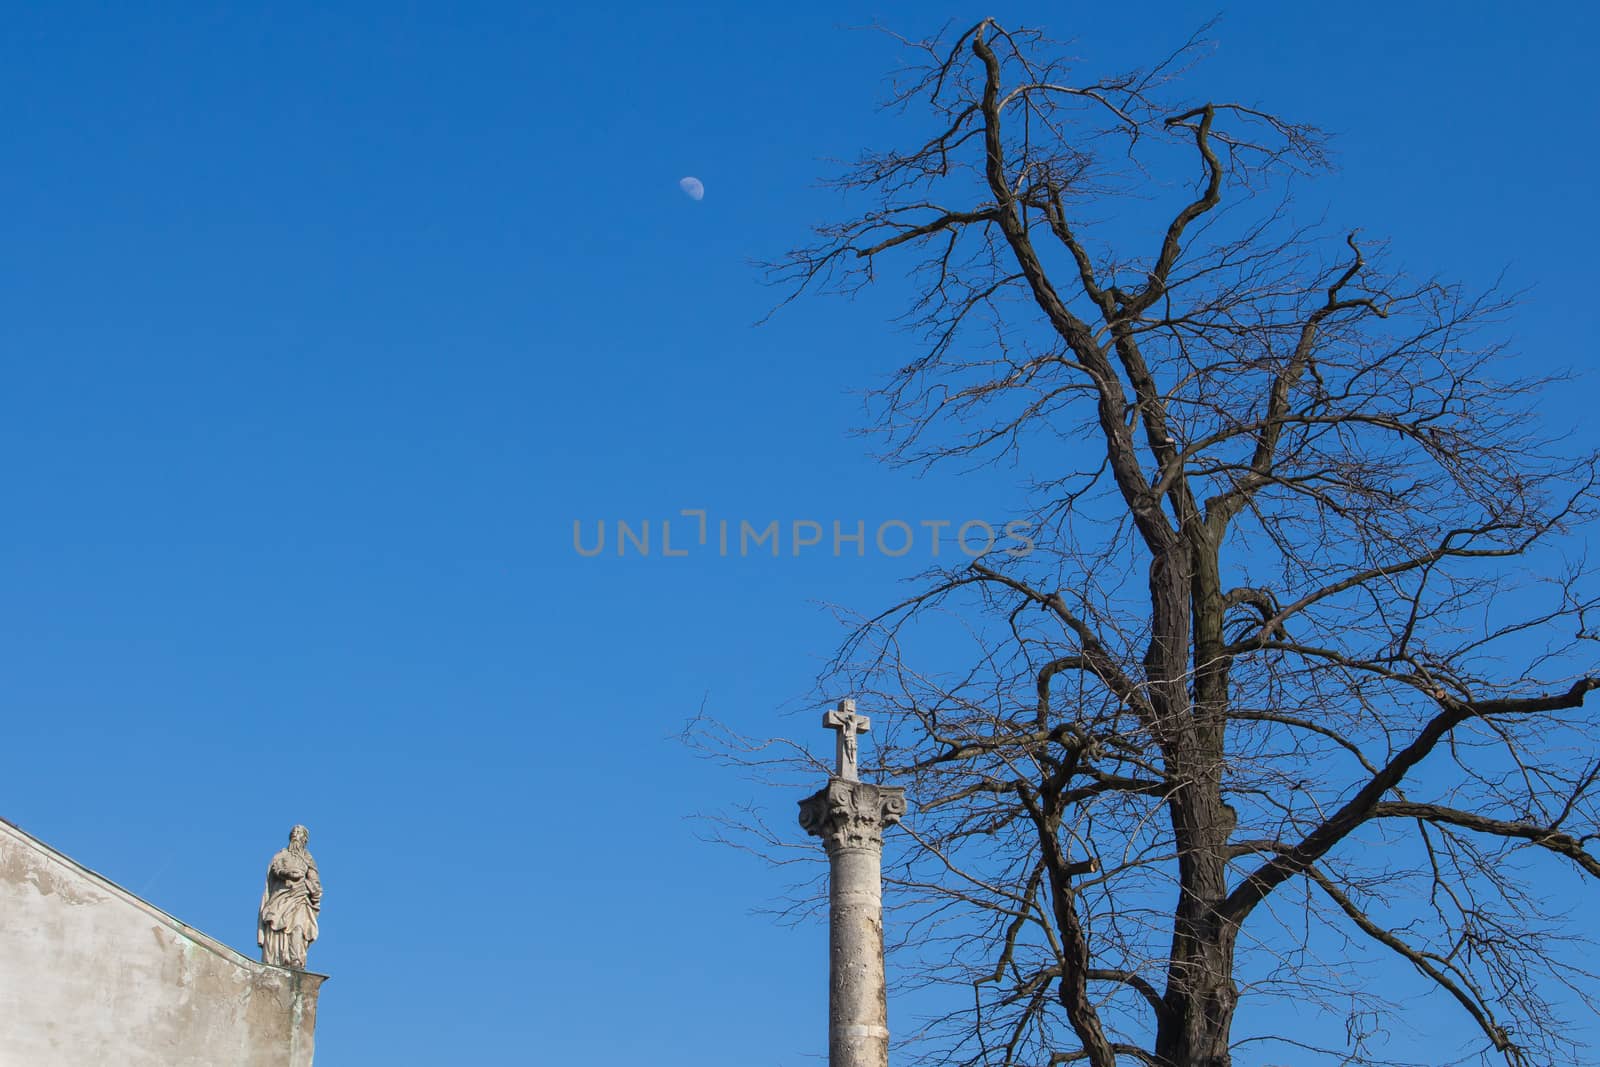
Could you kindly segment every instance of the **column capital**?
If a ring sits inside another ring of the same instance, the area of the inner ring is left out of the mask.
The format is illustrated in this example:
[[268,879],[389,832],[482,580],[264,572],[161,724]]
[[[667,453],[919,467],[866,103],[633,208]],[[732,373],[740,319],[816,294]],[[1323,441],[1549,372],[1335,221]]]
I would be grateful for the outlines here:
[[840,848],[881,848],[884,829],[900,820],[906,809],[903,787],[885,786],[833,777],[823,789],[799,803],[799,823],[807,832],[822,839],[826,849],[830,851]]

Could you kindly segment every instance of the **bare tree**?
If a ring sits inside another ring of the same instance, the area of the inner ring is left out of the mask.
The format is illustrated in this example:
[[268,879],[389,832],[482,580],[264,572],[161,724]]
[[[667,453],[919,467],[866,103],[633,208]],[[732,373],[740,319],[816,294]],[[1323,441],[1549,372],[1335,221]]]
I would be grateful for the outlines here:
[[[924,575],[916,596],[856,625],[829,684],[861,695],[878,719],[875,774],[907,787],[913,807],[891,875],[910,968],[931,983],[967,988],[966,1004],[922,1030],[909,1048],[928,1061],[970,1064],[1231,1065],[1242,1040],[1287,1042],[1294,1062],[1392,1063],[1382,1034],[1406,1026],[1446,1038],[1439,1062],[1576,1063],[1580,1041],[1561,1013],[1597,1010],[1582,927],[1551,902],[1596,888],[1598,730],[1584,695],[1600,684],[1588,623],[1595,606],[1572,534],[1594,514],[1595,457],[1568,458],[1538,430],[1538,392],[1556,378],[1504,347],[1506,297],[1405,276],[1366,238],[1297,224],[1288,187],[1325,165],[1318,131],[1237,102],[1179,99],[1197,41],[1150,69],[1098,80],[1082,79],[1047,38],[985,20],[941,42],[904,42],[919,59],[894,94],[914,143],[863,157],[838,182],[864,209],[773,267],[790,289],[861,289],[892,263],[913,279],[907,322],[925,344],[875,392],[877,421],[899,463],[1015,466],[1027,473],[1037,548]],[[1348,1035],[1234,1033],[1240,999],[1334,1017]],[[1399,1018],[1397,1002],[1441,1004],[1460,1015]]]

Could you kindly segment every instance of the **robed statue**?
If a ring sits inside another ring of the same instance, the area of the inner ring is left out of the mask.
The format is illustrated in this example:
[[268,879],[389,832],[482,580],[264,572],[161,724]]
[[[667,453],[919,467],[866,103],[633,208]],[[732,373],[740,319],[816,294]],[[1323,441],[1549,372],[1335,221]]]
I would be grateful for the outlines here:
[[297,825],[291,830],[288,846],[274,855],[269,866],[258,918],[258,939],[264,963],[304,970],[306,966],[307,949],[317,938],[322,888],[316,863],[307,849],[308,833],[306,826]]

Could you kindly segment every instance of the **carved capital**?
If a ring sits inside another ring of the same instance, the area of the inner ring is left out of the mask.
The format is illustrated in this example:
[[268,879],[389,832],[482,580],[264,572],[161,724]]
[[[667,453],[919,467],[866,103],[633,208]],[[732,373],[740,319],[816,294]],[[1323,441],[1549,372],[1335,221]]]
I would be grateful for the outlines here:
[[881,848],[884,829],[900,820],[906,809],[904,789],[842,779],[835,777],[822,790],[799,803],[799,821],[802,828],[821,839],[829,851],[839,848]]

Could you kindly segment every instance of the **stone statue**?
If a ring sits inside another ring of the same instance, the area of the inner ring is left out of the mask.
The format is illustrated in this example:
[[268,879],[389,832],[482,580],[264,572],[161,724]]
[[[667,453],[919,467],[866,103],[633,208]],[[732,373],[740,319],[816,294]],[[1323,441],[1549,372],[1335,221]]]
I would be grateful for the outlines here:
[[306,826],[296,825],[290,833],[288,846],[276,854],[270,863],[260,907],[258,925],[258,943],[262,949],[262,963],[305,970],[308,946],[317,939],[322,888],[316,863],[307,849],[308,833]]

